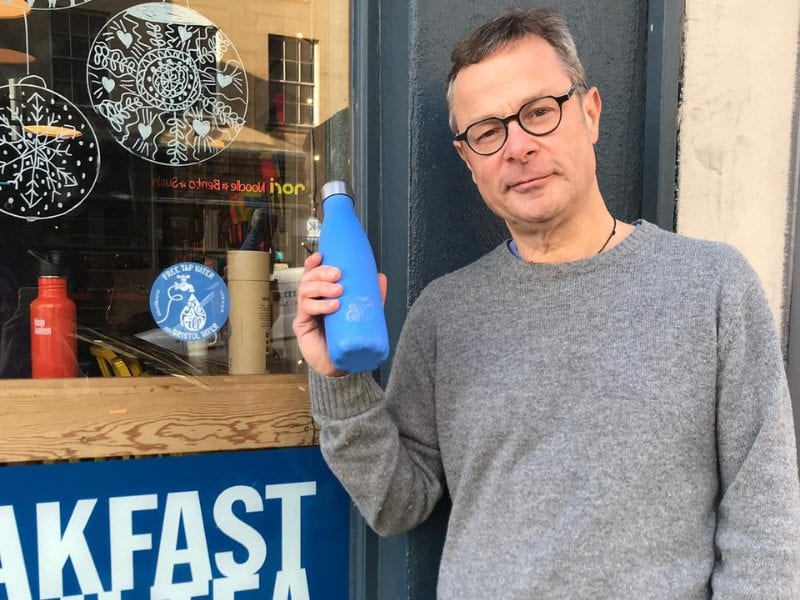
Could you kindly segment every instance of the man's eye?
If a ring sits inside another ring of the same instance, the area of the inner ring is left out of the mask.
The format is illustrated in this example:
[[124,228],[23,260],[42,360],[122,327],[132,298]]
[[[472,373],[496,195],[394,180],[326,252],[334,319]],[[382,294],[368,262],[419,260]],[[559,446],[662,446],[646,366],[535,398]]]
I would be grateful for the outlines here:
[[537,107],[532,107],[524,113],[523,118],[526,121],[532,121],[545,119],[549,117],[554,113],[554,109],[549,106],[535,106]]
[[471,138],[476,143],[485,143],[493,140],[502,135],[502,127],[498,126],[490,126],[478,128],[472,132]]

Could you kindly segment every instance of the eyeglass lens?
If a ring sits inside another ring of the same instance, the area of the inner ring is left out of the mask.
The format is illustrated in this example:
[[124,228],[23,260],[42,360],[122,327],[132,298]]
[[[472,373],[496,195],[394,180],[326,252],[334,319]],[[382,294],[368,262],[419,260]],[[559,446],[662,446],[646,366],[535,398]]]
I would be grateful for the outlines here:
[[[521,127],[530,134],[537,135],[544,135],[551,132],[559,125],[561,117],[561,105],[552,96],[534,100],[522,106],[516,117]],[[490,154],[499,150],[503,145],[507,137],[507,125],[504,120],[497,118],[489,118],[471,125],[466,132],[466,141],[474,151],[480,154]]]

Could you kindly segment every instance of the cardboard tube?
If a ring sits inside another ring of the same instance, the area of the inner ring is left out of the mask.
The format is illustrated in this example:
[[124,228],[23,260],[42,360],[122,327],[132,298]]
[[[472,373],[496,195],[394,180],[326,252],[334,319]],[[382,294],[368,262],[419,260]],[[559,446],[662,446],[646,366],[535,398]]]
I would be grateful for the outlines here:
[[268,361],[270,350],[271,306],[270,283],[270,254],[262,251],[231,250],[227,251],[227,280],[230,296],[228,355],[229,374],[263,374],[268,372]]

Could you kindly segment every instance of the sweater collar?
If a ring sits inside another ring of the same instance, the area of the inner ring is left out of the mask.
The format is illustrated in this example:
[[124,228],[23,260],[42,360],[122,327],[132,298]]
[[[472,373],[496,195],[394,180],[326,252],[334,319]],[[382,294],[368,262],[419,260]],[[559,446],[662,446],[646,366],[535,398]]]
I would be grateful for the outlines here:
[[591,271],[613,264],[643,245],[649,243],[660,230],[657,226],[647,221],[641,219],[634,222],[635,228],[623,241],[610,249],[600,254],[573,261],[558,263],[528,263],[522,259],[513,240],[506,240],[494,252],[497,259],[504,263],[510,263],[514,269],[518,269],[524,272],[545,276],[560,276]]

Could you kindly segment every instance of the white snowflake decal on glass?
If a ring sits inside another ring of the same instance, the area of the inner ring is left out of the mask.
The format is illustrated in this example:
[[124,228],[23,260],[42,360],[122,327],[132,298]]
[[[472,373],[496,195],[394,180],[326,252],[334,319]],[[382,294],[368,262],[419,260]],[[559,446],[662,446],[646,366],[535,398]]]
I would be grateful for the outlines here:
[[27,77],[14,84],[0,87],[0,212],[30,221],[58,217],[75,209],[91,192],[99,175],[100,157],[96,136],[85,115],[64,97],[42,86],[30,84],[31,77]]
[[84,4],[91,0],[28,0],[29,4],[33,10],[53,10],[70,8]]
[[87,82],[94,109],[107,120],[117,142],[134,154],[155,163],[176,166],[199,163],[215,156],[230,144],[244,125],[248,99],[247,77],[238,54],[228,37],[206,18],[189,8],[167,3],[145,3],[122,11],[109,20],[93,42],[88,59]]

